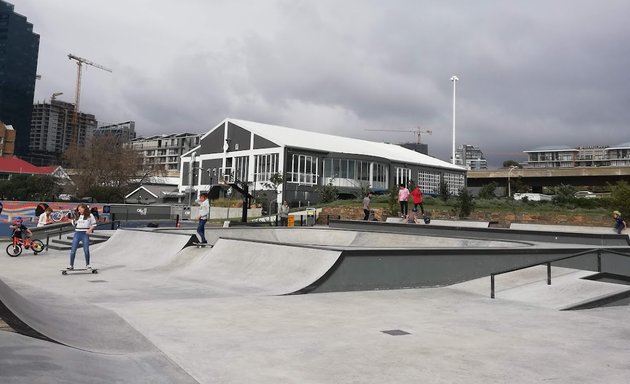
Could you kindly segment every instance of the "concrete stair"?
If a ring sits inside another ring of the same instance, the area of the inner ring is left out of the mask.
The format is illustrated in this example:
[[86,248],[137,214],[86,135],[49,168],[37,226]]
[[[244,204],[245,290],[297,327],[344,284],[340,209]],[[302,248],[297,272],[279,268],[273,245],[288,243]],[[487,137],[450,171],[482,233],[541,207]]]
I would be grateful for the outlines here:
[[[67,250],[71,249],[72,242],[74,233],[66,234],[61,236],[63,237],[60,239],[56,237],[52,238],[51,236],[48,246],[49,249],[56,250]],[[110,238],[110,234],[94,233],[90,235],[90,245],[98,244],[106,241]]]

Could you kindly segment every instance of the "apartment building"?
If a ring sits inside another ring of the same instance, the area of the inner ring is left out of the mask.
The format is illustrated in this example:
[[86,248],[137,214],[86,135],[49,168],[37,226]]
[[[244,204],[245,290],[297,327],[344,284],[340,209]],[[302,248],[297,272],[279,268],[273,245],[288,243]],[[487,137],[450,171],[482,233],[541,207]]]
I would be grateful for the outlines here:
[[630,142],[626,142],[615,146],[595,146],[573,147],[564,145],[560,145],[540,147],[532,150],[524,151],[528,156],[528,161],[522,165],[526,168],[561,168],[584,167],[621,166],[630,166]]
[[455,154],[455,164],[466,167],[466,169],[471,170],[487,169],[487,161],[484,155],[479,146],[468,145],[464,144],[457,147]]
[[107,124],[97,127],[94,131],[94,137],[107,136],[113,137],[117,139],[122,143],[126,143],[136,138],[135,125],[135,121],[120,122],[122,123]]
[[58,100],[52,100],[49,102],[38,103],[33,106],[29,147],[29,157],[33,163],[59,163],[61,156],[71,144],[73,131],[76,136],[76,141],[80,147],[91,139],[97,126],[97,122],[95,115],[86,113],[79,113],[78,118],[78,125],[77,130],[73,129],[73,122],[74,104]]
[[164,172],[167,176],[174,177],[178,177],[180,173],[180,156],[191,149],[199,145],[202,134],[190,133],[174,133],[144,137],[139,137],[131,140],[129,144],[132,148],[140,153],[143,159],[143,167],[146,171],[150,170]]

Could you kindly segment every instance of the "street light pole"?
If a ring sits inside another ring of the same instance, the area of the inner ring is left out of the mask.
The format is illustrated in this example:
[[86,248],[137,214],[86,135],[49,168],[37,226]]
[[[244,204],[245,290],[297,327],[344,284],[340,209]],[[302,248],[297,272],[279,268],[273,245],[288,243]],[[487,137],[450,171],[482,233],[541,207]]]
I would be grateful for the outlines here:
[[507,176],[508,184],[508,198],[512,197],[511,196],[511,187],[510,178],[511,172],[515,169],[519,167],[514,165],[512,167],[511,165],[508,171],[508,178]]
[[453,83],[453,107],[452,130],[452,164],[456,164],[455,158],[455,154],[456,132],[456,84],[459,79],[456,75],[453,75],[450,79]]

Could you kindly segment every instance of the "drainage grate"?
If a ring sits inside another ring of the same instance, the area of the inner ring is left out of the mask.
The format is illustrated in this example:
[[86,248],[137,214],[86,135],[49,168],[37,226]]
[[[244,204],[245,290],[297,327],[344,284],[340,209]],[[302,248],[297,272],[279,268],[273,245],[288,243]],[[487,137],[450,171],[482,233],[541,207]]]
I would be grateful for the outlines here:
[[408,335],[411,333],[402,330],[396,329],[392,330],[385,330],[380,332],[387,334],[394,336]]
[[96,283],[105,283],[108,281],[104,280],[89,280],[89,282]]

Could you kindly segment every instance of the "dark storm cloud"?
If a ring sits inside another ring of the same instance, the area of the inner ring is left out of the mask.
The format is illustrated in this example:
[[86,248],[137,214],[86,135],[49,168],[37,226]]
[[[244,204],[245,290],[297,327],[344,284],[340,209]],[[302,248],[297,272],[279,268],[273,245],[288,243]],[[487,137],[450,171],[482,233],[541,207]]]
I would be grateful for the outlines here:
[[227,116],[376,140],[395,142],[416,139],[411,132],[392,133],[368,131],[372,129],[414,130],[419,125],[434,132],[423,137],[433,155],[448,160],[451,152],[452,96],[451,76],[457,73],[457,143],[480,145],[495,166],[523,151],[550,144],[585,145],[615,144],[628,141],[630,48],[626,41],[630,31],[625,18],[630,12],[629,1],[530,1],[526,2],[482,1],[238,1],[183,1],[176,4],[162,0],[125,2],[118,0],[100,3],[65,0],[46,2],[24,0],[16,2],[16,10],[28,16],[42,36],[39,71],[48,74],[38,84],[37,99],[62,89],[71,101],[74,71],[65,58],[70,49],[115,68],[112,75],[88,73],[82,105],[104,121],[136,120],[140,134],[206,130]]

